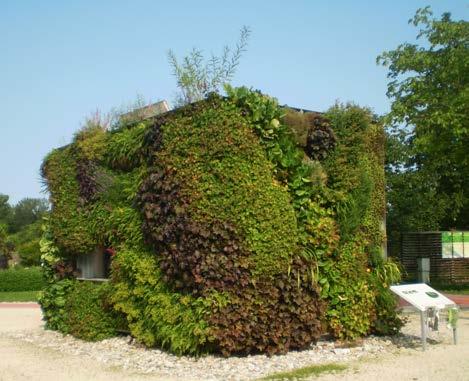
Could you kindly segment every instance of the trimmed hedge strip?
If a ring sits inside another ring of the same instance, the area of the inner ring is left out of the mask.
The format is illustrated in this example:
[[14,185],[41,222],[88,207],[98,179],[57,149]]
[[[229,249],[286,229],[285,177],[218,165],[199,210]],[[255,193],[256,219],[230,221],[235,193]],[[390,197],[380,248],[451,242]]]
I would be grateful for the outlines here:
[[0,270],[0,292],[5,291],[37,291],[42,289],[45,285],[43,275],[40,267],[32,267],[30,268],[13,268],[4,270]]

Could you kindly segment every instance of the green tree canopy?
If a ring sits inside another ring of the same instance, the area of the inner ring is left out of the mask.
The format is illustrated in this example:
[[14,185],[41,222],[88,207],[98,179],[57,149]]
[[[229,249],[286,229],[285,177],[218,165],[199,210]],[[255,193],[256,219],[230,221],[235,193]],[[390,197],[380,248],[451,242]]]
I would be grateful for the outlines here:
[[30,198],[24,198],[17,203],[13,208],[13,212],[10,221],[10,230],[13,232],[17,232],[24,227],[33,223],[41,219],[44,214],[48,211],[49,207],[48,201],[46,199]]
[[469,214],[469,198],[467,192],[469,188],[469,91],[469,23],[464,20],[454,21],[449,13],[444,13],[440,19],[433,18],[430,7],[418,10],[409,23],[421,28],[417,36],[421,44],[403,43],[394,50],[385,52],[377,58],[377,62],[387,67],[389,81],[387,94],[392,100],[392,107],[387,119],[391,139],[388,143],[388,178],[390,209],[390,217],[400,219],[400,225],[408,229],[420,229],[426,214],[432,216],[432,228],[467,227]]
[[0,223],[5,223],[9,220],[11,213],[11,207],[9,203],[8,204],[9,199],[9,195],[0,194]]

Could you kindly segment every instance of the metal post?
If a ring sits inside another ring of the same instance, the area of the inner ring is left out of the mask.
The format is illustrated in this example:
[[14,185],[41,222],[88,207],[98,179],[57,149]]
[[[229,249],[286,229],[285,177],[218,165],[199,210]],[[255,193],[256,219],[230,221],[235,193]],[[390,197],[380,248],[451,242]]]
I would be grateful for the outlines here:
[[457,328],[453,328],[453,341],[456,346],[457,343]]
[[425,351],[426,349],[427,334],[426,323],[426,311],[421,311],[421,334],[422,346],[422,350]]

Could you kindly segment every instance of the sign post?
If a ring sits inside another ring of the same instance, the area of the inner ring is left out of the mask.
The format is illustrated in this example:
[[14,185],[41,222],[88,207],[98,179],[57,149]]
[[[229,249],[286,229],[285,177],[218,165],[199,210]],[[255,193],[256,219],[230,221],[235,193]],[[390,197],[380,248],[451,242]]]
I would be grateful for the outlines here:
[[421,335],[422,347],[424,351],[426,350],[427,334],[426,315],[426,311],[420,311],[421,329]]
[[[420,311],[421,323],[421,331],[422,347],[424,351],[426,349],[427,335],[427,313],[428,309],[436,309],[438,310],[452,307],[450,311],[454,313],[456,305],[454,302],[424,283],[419,283],[417,284],[399,285],[391,286],[390,289],[396,294],[408,302]],[[453,333],[454,343],[456,344],[457,333],[456,330],[456,323],[453,326]]]

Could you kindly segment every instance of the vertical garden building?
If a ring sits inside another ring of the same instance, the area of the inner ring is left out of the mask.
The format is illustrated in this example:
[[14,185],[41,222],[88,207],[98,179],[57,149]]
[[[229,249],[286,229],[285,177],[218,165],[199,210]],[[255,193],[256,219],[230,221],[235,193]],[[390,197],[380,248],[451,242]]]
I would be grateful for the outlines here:
[[98,340],[127,331],[144,345],[161,347],[176,353],[220,352],[226,355],[259,352],[274,353],[309,347],[326,331],[340,339],[352,339],[372,332],[391,333],[400,327],[383,268],[391,265],[382,258],[384,204],[384,132],[369,111],[353,105],[335,105],[323,114],[280,107],[273,98],[245,88],[228,89],[227,98],[212,94],[205,100],[143,119],[125,118],[111,128],[105,128],[97,121],[91,121],[76,134],[71,144],[53,151],[44,160],[42,174],[49,190],[52,210],[42,243],[42,259],[48,285],[40,300],[48,327],[89,340]]

